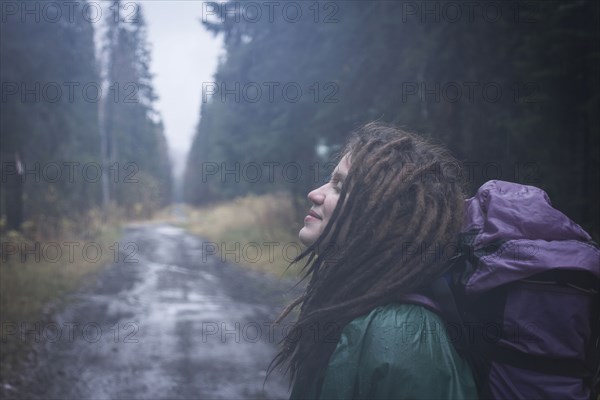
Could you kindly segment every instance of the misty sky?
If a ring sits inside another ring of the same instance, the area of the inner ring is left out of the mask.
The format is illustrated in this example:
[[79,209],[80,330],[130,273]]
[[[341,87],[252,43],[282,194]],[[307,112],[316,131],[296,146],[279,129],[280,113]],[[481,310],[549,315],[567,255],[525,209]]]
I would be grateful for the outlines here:
[[145,0],[138,2],[142,7],[148,26],[148,37],[152,50],[152,65],[151,69],[154,74],[154,86],[159,97],[156,107],[161,114],[165,125],[165,132],[169,146],[176,176],[180,176],[185,164],[185,158],[189,149],[199,117],[202,82],[211,82],[218,63],[218,57],[222,50],[222,41],[220,37],[215,37],[201,26],[202,1]]

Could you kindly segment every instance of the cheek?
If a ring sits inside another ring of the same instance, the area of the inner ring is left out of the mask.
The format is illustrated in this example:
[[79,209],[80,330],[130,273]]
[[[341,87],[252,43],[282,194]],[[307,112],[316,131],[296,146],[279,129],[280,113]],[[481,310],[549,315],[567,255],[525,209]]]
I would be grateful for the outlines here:
[[336,207],[338,200],[337,196],[333,199],[329,200],[326,204],[326,218],[324,218],[324,220],[329,221]]

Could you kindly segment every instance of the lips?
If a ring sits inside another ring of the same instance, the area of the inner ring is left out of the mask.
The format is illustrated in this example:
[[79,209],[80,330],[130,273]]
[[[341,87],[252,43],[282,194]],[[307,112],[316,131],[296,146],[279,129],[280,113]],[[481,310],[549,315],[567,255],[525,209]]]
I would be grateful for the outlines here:
[[309,210],[309,211],[308,215],[318,219],[321,220],[322,220],[322,217],[312,210]]

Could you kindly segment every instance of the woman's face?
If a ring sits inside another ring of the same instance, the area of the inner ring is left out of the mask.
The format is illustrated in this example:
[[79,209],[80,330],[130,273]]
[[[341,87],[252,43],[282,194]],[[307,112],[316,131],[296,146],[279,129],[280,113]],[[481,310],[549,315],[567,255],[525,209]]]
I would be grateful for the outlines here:
[[309,246],[317,240],[327,225],[336,207],[343,183],[348,173],[350,166],[349,158],[346,154],[340,161],[334,170],[330,181],[326,183],[322,186],[312,191],[308,194],[308,198],[313,204],[308,214],[304,219],[304,226],[299,233],[299,239],[304,245]]

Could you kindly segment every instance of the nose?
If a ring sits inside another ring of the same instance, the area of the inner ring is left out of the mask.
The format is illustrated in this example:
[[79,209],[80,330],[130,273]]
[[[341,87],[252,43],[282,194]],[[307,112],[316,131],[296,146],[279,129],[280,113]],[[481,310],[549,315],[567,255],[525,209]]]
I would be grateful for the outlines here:
[[318,205],[322,204],[325,198],[325,196],[322,191],[321,192],[322,187],[318,187],[320,188],[315,189],[308,193],[308,199],[313,203],[317,205]]

